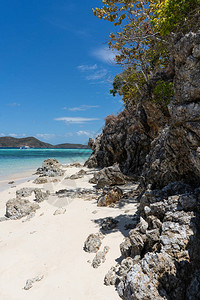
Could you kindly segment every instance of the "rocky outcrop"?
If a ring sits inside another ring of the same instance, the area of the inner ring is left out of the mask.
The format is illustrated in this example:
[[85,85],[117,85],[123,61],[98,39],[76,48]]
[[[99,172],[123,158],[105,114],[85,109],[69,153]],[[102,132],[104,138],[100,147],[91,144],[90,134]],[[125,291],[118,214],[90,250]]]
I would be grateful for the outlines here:
[[115,163],[119,163],[121,171],[126,174],[140,174],[145,161],[146,156],[149,152],[152,139],[156,137],[160,129],[167,121],[167,116],[151,101],[146,98],[141,100],[140,103],[135,106],[133,110],[129,111],[125,109],[123,112],[116,116],[111,116],[106,118],[106,123],[102,134],[98,136],[95,141],[90,138],[89,145],[94,152],[85,164],[87,166],[91,168],[101,167],[100,168],[111,166]]
[[[194,188],[181,182],[176,182],[165,187],[161,190],[146,190],[141,197],[140,204],[140,221],[135,228],[129,232],[129,237],[119,246],[124,260],[129,259],[131,263],[131,267],[127,268],[125,272],[119,271],[124,268],[119,265],[112,268],[105,277],[105,284],[115,284],[119,294],[123,299],[175,299],[179,300],[186,299],[199,299],[191,297],[191,293],[197,296],[199,292],[197,288],[192,292],[192,287],[195,283],[199,287],[200,261],[200,233],[199,229],[200,211],[200,188]],[[188,298],[184,297],[188,294]]]
[[[121,298],[125,300],[160,299],[198,299],[200,295],[200,179],[200,32],[180,36],[175,36],[171,53],[171,61],[173,65],[174,95],[173,100],[168,107],[169,115],[165,115],[147,99],[140,99],[140,105],[136,105],[132,112],[125,111],[122,115],[108,119],[102,135],[94,142],[90,141],[93,154],[86,164],[103,168],[118,162],[121,172],[140,175],[140,193],[138,197],[139,203],[140,222],[129,233],[120,246],[123,261],[110,269],[105,278],[105,285],[115,284]],[[105,175],[101,179],[97,178],[94,184],[102,181],[104,187]],[[149,84],[154,84],[153,78]]]
[[174,41],[173,54],[175,69],[174,84],[175,94],[173,102],[169,104],[170,123],[151,144],[151,150],[146,160],[146,164],[144,168],[144,174],[146,182],[152,183],[154,187],[162,187],[173,181],[182,180],[195,186],[198,186],[200,181],[200,31],[198,34],[190,33],[177,40]]

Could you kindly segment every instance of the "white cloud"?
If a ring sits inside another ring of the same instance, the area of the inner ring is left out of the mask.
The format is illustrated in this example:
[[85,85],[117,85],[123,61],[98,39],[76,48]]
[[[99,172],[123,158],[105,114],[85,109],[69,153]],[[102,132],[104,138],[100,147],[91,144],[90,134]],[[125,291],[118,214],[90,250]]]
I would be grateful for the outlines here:
[[87,136],[92,136],[93,134],[93,132],[89,131],[79,131],[77,132],[76,132],[78,136],[86,135]]
[[40,139],[50,140],[51,139],[55,137],[57,135],[53,134],[45,133],[42,134],[41,132],[40,134],[36,134],[35,136]]
[[7,104],[12,107],[17,107],[21,106],[21,104],[16,102],[12,102],[14,103]]
[[99,105],[82,105],[78,107],[72,107],[70,108],[64,107],[65,110],[74,111],[85,111],[92,108],[99,108]]
[[97,64],[93,64],[95,65],[81,65],[77,67],[80,71],[84,72],[87,71],[96,70],[97,68]]
[[107,74],[108,74],[108,70],[102,67],[98,68],[97,64],[91,66],[87,65],[82,65],[77,68],[82,72],[86,73],[85,79],[89,81],[98,81],[104,79]]
[[8,136],[15,137],[15,138],[19,138],[26,137],[26,134],[25,133],[23,134],[9,133]]
[[7,136],[3,133],[1,133],[0,136],[2,137]]
[[109,72],[105,69],[101,69],[97,71],[92,74],[91,74],[87,76],[86,75],[86,80],[98,80],[104,78],[108,73]]
[[58,121],[62,121],[66,123],[67,124],[82,124],[88,122],[100,120],[97,118],[91,118],[75,117],[61,117],[59,118],[55,118],[54,120]]
[[99,59],[101,61],[105,63],[111,64],[115,63],[115,58],[117,54],[117,52],[115,52],[107,47],[102,48],[98,49],[97,49],[92,52],[92,55]]

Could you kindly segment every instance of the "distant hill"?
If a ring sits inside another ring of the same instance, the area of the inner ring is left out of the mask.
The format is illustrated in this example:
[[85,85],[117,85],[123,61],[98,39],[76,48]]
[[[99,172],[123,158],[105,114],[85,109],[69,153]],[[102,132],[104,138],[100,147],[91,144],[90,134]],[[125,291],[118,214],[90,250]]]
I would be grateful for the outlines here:
[[8,137],[0,137],[0,147],[5,147],[16,148],[24,146],[27,146],[37,148],[71,148],[69,149],[76,148],[81,148],[85,149],[89,148],[88,146],[79,144],[73,144],[67,143],[56,145],[52,145],[48,143],[43,142],[39,140],[34,137],[18,138],[10,137],[6,136]]

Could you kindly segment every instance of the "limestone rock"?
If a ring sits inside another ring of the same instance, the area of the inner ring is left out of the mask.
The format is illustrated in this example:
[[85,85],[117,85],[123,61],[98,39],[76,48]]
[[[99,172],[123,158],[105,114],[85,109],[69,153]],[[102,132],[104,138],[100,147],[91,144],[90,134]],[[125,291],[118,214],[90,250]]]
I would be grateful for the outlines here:
[[17,198],[18,199],[10,199],[6,204],[6,212],[5,216],[11,219],[19,219],[25,216],[30,214],[40,208],[40,206],[39,205],[35,203],[31,203],[30,201],[25,199],[21,199]]
[[16,197],[19,198],[23,197],[27,197],[31,196],[32,192],[33,192],[33,188],[21,188],[21,189],[16,191]]
[[[166,299],[162,296],[162,291],[158,291],[160,290],[167,284],[167,280],[169,281],[170,276],[173,278],[176,274],[176,268],[173,262],[167,254],[157,253],[147,253],[140,263],[134,265],[128,273],[124,281],[121,280],[117,287],[118,292],[121,297],[126,300],[133,299],[141,300],[146,299],[154,300],[155,299]],[[166,272],[169,274],[167,278],[162,283],[158,280],[163,277]],[[181,299],[179,294],[179,298],[175,299]],[[173,284],[177,284],[176,282]]]
[[56,210],[53,215],[56,215],[65,214],[66,210],[65,208],[60,208]]
[[132,269],[133,265],[137,263],[135,260],[130,257],[126,257],[128,258],[122,260],[121,264],[117,264],[116,266],[111,268],[106,275],[104,279],[104,284],[108,286],[111,285],[116,285],[116,287],[119,283],[121,281],[125,280],[127,273]]
[[79,162],[76,162],[72,163],[68,166],[73,167],[78,167],[76,168],[82,167],[82,163],[81,165]]
[[130,110],[127,108],[122,112],[116,116],[112,116],[106,120],[106,123],[102,133],[94,140],[90,140],[88,145],[90,146],[93,151],[92,155],[85,164],[90,168],[102,168],[111,166],[115,163],[119,163],[121,169],[124,174],[132,174],[137,175],[141,173],[145,160],[146,156],[149,152],[152,139],[157,136],[159,131],[167,121],[167,117],[160,108],[151,101],[148,100],[148,97],[144,97],[144,99],[133,106]]
[[108,253],[109,249],[108,245],[107,247],[106,245],[103,250],[104,251],[98,251],[95,256],[92,262],[92,266],[93,268],[97,268],[102,264],[100,263],[104,263],[106,259],[106,254]]
[[86,175],[86,171],[82,169],[81,170],[74,174],[70,176],[65,178],[65,179],[69,179],[67,178],[72,179],[77,179],[85,177],[83,176]]
[[99,250],[100,247],[102,242],[100,241],[103,239],[103,235],[99,233],[97,234],[90,234],[86,240],[84,244],[84,249],[86,252],[95,253]]
[[26,282],[26,286],[25,284],[24,290],[28,290],[34,286],[32,285],[36,282],[40,281],[44,278],[43,274],[42,276],[38,276],[31,279],[28,279]]
[[104,188],[103,193],[98,199],[97,202],[97,206],[108,206],[117,202],[123,197],[123,193],[121,189],[118,187],[113,187],[115,188],[107,189],[109,188]]
[[88,182],[97,184],[97,188],[102,188],[106,186],[118,185],[122,185],[125,184],[127,179],[125,175],[121,174],[123,173],[121,172],[118,164],[112,165],[114,166],[104,168],[95,174],[94,173],[94,177]]
[[125,238],[125,239],[120,245],[120,250],[123,257],[126,258],[131,256],[132,245],[130,240],[129,238]]
[[44,160],[44,161],[41,168],[38,168],[36,174],[39,174],[43,176],[47,176],[51,177],[60,176],[64,175],[64,170],[62,168],[61,164],[55,159],[46,159],[48,160]]
[[50,195],[50,191],[46,190],[48,191],[44,192],[40,189],[34,189],[35,197],[35,201],[37,202],[41,202],[48,199],[49,195]]
[[40,177],[36,178],[33,182],[33,183],[38,184],[44,184],[48,182],[48,178],[46,177]]
[[174,79],[174,89],[175,93],[173,102],[169,104],[170,121],[169,125],[162,130],[157,138],[155,138],[151,145],[151,149],[146,159],[146,163],[143,172],[146,182],[152,183],[154,187],[160,188],[171,182],[182,180],[195,186],[198,186],[200,181],[200,127],[199,125],[200,119],[200,61],[198,55],[200,36],[199,30],[197,33],[189,33],[174,41],[175,43],[172,48],[172,53],[174,61],[175,74]]
[[120,221],[113,219],[115,218],[109,217],[107,218],[103,221],[103,222],[101,227],[103,231],[106,231],[111,230],[117,227],[117,225],[119,222]]

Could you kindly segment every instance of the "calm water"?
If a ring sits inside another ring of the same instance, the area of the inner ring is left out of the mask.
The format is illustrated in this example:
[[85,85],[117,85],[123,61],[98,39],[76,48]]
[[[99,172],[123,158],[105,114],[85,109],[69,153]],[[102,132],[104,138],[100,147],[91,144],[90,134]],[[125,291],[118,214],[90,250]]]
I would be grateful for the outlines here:
[[78,161],[83,163],[87,160],[92,152],[90,149],[0,149],[0,178],[2,178],[12,174],[29,170],[36,169],[41,166],[42,162],[46,159],[51,158],[55,158],[61,163],[66,164]]

